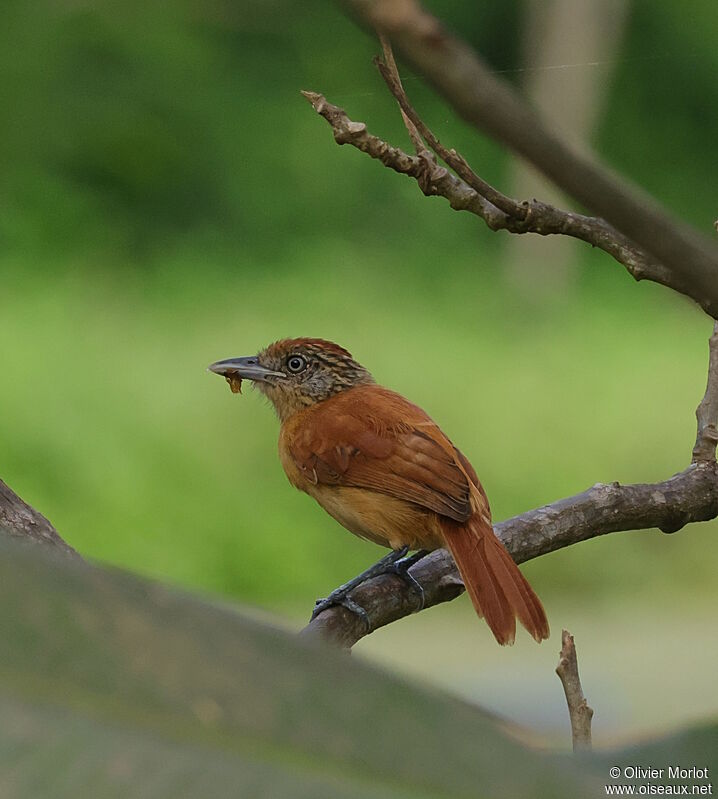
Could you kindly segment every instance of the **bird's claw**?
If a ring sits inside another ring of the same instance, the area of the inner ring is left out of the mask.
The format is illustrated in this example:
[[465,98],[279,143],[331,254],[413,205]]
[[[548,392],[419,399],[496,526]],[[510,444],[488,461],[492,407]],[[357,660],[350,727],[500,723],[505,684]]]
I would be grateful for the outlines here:
[[361,618],[365,625],[367,630],[367,635],[371,630],[371,623],[368,614],[365,609],[353,600],[346,594],[340,594],[335,592],[335,594],[331,594],[326,598],[316,600],[310,621],[314,621],[316,617],[329,608],[337,605],[342,606]]
[[402,578],[414,591],[417,595],[419,599],[419,606],[416,612],[423,610],[425,606],[425,593],[423,588],[410,572],[409,569],[420,559],[413,556],[412,557],[404,558],[391,565],[387,570]]
[[400,577],[412,588],[419,598],[419,611],[425,607],[425,596],[423,588],[415,578],[408,572],[411,567],[427,554],[425,550],[421,550],[406,558],[408,547],[404,547],[391,553],[361,574],[334,591],[325,599],[317,600],[311,618],[311,622],[325,610],[335,605],[341,605],[362,619],[366,627],[367,633],[372,632],[372,625],[367,611],[348,596],[352,591],[367,580],[385,573],[394,574]]

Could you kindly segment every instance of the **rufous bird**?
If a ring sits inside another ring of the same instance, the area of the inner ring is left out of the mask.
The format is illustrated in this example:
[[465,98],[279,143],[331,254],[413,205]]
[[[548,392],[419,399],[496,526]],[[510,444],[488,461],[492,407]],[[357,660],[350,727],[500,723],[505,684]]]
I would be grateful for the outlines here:
[[[342,347],[323,339],[301,338],[280,340],[254,356],[227,359],[210,365],[210,370],[226,377],[234,392],[241,387],[241,379],[249,379],[273,404],[280,420],[279,453],[282,465],[292,485],[314,498],[339,523],[355,535],[392,549],[392,553],[351,583],[317,604],[315,615],[329,605],[339,603],[363,612],[347,595],[349,587],[383,570],[401,571],[423,597],[423,591],[408,573],[408,567],[427,552],[444,546],[451,552],[478,616],[484,618],[500,644],[511,644],[515,638],[516,617],[538,642],[549,637],[549,626],[542,603],[493,530],[488,500],[471,464],[424,411],[394,391],[377,385],[371,374]],[[404,558],[408,550],[420,550],[415,557]]]

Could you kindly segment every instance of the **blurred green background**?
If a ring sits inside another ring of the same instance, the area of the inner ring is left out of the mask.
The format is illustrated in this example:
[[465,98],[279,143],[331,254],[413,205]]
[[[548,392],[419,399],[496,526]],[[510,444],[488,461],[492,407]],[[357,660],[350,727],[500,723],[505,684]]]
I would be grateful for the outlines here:
[[[603,481],[642,482],[662,479],[687,465],[694,437],[694,411],[705,385],[709,321],[694,306],[658,286],[634,283],[607,255],[572,247],[569,279],[554,280],[547,240],[530,238],[539,269],[512,280],[508,237],[421,195],[416,185],[333,141],[329,129],[300,96],[300,89],[318,90],[397,145],[409,147],[398,113],[370,62],[378,46],[330,3],[216,0],[164,2],[5,1],[0,37],[0,251],[3,360],[0,474],[22,497],[43,512],[82,555],[170,582],[281,612],[295,625],[321,596],[382,554],[352,537],[286,482],[276,455],[277,422],[257,394],[235,395],[205,367],[218,358],[249,354],[283,336],[322,336],[342,343],[383,382],[424,407],[473,461],[499,520]],[[597,734],[646,729],[718,711],[710,670],[688,661],[694,679],[675,678],[680,708],[667,712],[661,696],[696,634],[715,653],[718,556],[715,522],[667,536],[654,531],[616,535],[552,555],[524,567],[547,605],[555,631],[570,621],[597,703]],[[529,71],[561,65],[563,76],[589,72],[607,94],[590,138],[605,159],[705,232],[714,220],[718,124],[718,12],[714,0],[635,0],[628,4],[620,47],[611,59],[528,64]],[[365,644],[367,654],[476,698],[519,720],[560,728],[563,711],[551,671],[559,645],[498,651],[461,601],[383,631]],[[521,51],[528,4],[436,0],[427,4],[473,43],[505,78],[521,84],[528,68]],[[505,151],[466,128],[409,70],[402,70],[410,96],[443,141],[461,151],[485,178],[509,190],[512,164]],[[556,707],[539,713],[522,689]]]

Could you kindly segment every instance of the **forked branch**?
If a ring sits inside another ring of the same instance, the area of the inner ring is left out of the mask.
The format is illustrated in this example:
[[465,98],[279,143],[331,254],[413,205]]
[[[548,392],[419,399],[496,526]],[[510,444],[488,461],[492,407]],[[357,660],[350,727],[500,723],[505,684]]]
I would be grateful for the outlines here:
[[668,286],[672,286],[670,272],[659,262],[649,256],[604,220],[563,210],[537,200],[519,202],[504,195],[477,176],[470,168],[464,158],[453,150],[447,150],[431,133],[408,104],[409,113],[402,111],[421,134],[437,155],[456,171],[456,175],[438,164],[429,149],[423,149],[414,157],[369,132],[365,123],[351,120],[343,109],[330,103],[322,94],[309,91],[302,92],[317,113],[330,124],[337,144],[349,144],[382,163],[386,167],[415,179],[424,195],[445,197],[453,210],[470,212],[480,218],[494,231],[505,230],[514,234],[565,235],[579,239],[603,250],[624,266],[636,280],[648,279]]
[[587,148],[577,148],[568,142],[534,110],[515,88],[493,73],[470,46],[448,30],[416,0],[342,0],[341,4],[366,25],[389,39],[401,55],[428,79],[459,116],[530,162],[564,191],[641,251],[655,269],[641,276],[664,284],[693,299],[713,317],[718,319],[718,249],[713,242],[670,214],[646,193],[602,164]]

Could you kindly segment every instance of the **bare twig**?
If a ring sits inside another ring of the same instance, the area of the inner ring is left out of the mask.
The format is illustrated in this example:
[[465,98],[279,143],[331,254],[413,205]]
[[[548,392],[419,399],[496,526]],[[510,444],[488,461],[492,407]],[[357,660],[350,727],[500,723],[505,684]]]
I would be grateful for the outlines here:
[[693,462],[710,462],[715,461],[718,442],[718,321],[714,326],[713,334],[709,341],[709,366],[706,392],[696,410],[697,426],[697,436],[693,452]]
[[[417,155],[421,155],[427,149],[416,126],[403,110],[401,110],[402,118]],[[403,91],[398,71],[389,40],[383,34],[379,33],[379,39],[383,50],[385,61],[387,66],[395,76],[400,90]]]
[[[504,207],[522,207],[521,218],[509,215],[486,197],[497,199],[498,192],[473,173],[462,157],[443,147],[435,137],[426,139],[442,158],[449,157],[454,164],[464,163],[463,173],[471,172],[474,185],[481,186],[478,190],[436,163],[433,158],[410,155],[368,132],[366,123],[352,121],[343,109],[330,103],[319,93],[304,91],[302,93],[320,116],[330,123],[337,144],[350,144],[395,171],[415,179],[425,195],[444,197],[454,210],[467,211],[481,218],[493,231],[504,230],[515,234],[532,233],[543,235],[567,235],[584,241],[603,250],[624,266],[636,280],[647,279],[669,286],[672,280],[671,271],[649,256],[604,220],[561,210],[536,200],[520,203],[505,197]],[[430,131],[424,126],[420,131],[426,138]]]
[[[589,151],[573,146],[550,127],[510,84],[493,74],[477,54],[463,41],[446,30],[435,17],[425,11],[416,0],[342,0],[342,4],[367,25],[387,36],[402,55],[432,83],[460,116],[501,143],[509,147],[543,172],[559,187],[622,233],[624,237],[642,250],[649,261],[661,263],[662,278],[657,281],[693,299],[713,317],[718,317],[718,247],[693,228],[668,214],[653,198],[603,165]],[[655,279],[652,274],[643,274],[646,278]]]
[[0,479],[0,530],[10,536],[34,543],[39,543],[51,546],[63,554],[80,559],[78,553],[63,540],[49,521],[41,514],[26,503]]
[[375,63],[387,86],[399,105],[404,119],[408,119],[414,128],[423,138],[435,153],[469,185],[483,197],[510,217],[522,222],[528,214],[528,206],[510,198],[503,194],[481,178],[472,170],[464,158],[454,150],[450,150],[444,147],[411,105],[403,88],[391,47],[385,36],[380,35],[385,62],[375,59]]
[[[657,528],[667,533],[675,532],[691,522],[704,521],[718,517],[718,463],[692,463],[686,470],[660,483],[625,485],[616,483],[595,485],[582,493],[525,513],[495,525],[495,532],[518,564],[582,541],[613,532]],[[351,592],[351,598],[366,610],[372,631],[417,611],[419,601],[412,587],[396,575],[382,575],[364,583]],[[424,589],[426,607],[452,600],[463,591],[463,584],[449,553],[441,548],[431,553],[411,568],[411,573]],[[303,631],[304,635],[321,638],[340,647],[349,648],[368,633],[365,624],[359,616],[340,606],[334,606],[317,616]]]
[[588,704],[583,692],[579,676],[577,658],[573,635],[564,629],[562,633],[562,646],[556,672],[562,683],[568,707],[572,733],[573,752],[586,751],[592,749],[591,728],[591,723],[594,711]]

